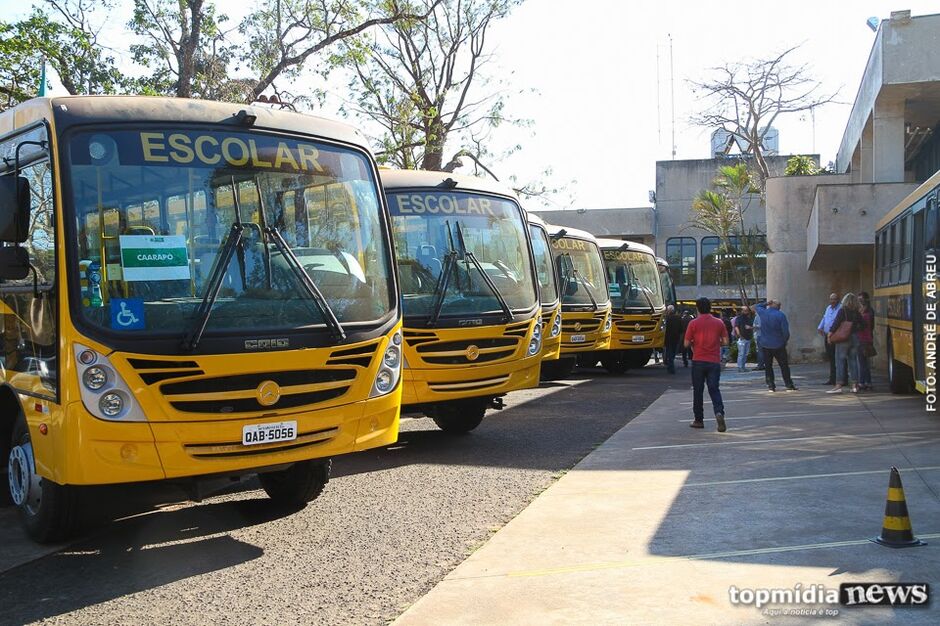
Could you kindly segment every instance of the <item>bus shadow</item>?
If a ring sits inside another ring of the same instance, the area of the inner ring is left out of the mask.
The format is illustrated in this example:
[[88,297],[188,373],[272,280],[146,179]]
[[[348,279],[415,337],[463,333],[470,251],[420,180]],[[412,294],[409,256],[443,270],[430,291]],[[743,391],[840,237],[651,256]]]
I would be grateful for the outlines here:
[[19,566],[0,574],[0,604],[3,608],[3,623],[28,623],[56,616],[138,592],[160,587],[187,578],[225,569],[259,558],[264,553],[261,548],[231,537],[229,531],[269,522],[295,511],[274,508],[267,498],[205,504],[114,521],[94,536],[83,539],[51,555]]

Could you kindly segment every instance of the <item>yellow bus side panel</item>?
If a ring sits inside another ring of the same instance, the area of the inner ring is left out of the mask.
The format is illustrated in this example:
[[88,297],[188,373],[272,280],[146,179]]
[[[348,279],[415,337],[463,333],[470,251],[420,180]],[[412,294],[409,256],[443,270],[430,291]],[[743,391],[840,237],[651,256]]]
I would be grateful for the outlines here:
[[912,331],[905,329],[890,327],[893,350],[895,359],[900,362],[913,368],[914,364],[913,339]]

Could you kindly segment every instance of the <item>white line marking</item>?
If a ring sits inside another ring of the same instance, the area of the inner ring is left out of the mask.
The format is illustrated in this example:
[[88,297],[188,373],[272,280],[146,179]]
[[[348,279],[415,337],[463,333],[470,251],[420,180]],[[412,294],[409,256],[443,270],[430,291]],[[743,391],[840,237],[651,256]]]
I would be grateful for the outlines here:
[[[725,416],[726,421],[735,420],[771,419],[783,417],[817,416],[832,415],[844,415],[846,411],[828,411],[826,412],[795,412],[771,414],[766,414],[751,416],[731,417]],[[688,419],[680,419],[676,422],[688,422]]]
[[830,439],[845,439],[925,434],[937,435],[937,431],[933,430],[910,431],[887,433],[847,434],[827,435],[791,438],[761,439],[740,439],[732,441],[695,443],[687,444],[678,444],[654,446],[635,447],[631,450],[648,450],[728,445],[783,442],[789,442]]
[[[723,485],[780,481],[810,479],[849,476],[857,476],[875,474],[888,474],[887,470],[882,469],[876,470],[830,473],[777,477],[745,479],[692,483],[688,483],[682,486],[682,488],[693,487]],[[929,471],[940,470],[940,466],[927,466],[925,467],[920,467],[898,468],[902,471]]]

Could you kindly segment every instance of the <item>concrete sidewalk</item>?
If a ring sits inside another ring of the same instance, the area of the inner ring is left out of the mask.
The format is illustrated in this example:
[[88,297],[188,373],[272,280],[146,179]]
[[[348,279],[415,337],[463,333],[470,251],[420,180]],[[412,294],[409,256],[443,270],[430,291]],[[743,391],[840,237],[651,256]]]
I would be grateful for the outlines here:
[[[818,383],[827,373],[818,367],[794,367],[797,392],[767,393],[760,373],[727,373],[722,380],[729,430],[718,434],[706,404],[706,430],[690,429],[691,395],[681,368],[677,385],[570,471],[400,617],[395,624],[475,624],[788,623],[807,619],[781,616],[773,610],[791,608],[831,609],[848,623],[940,623],[940,489],[940,418],[925,413],[923,396],[898,397],[885,393],[827,395]],[[933,594],[931,607],[917,609],[847,608],[836,605],[754,607],[731,605],[729,589],[839,587],[840,582],[930,582]],[[868,542],[881,531],[890,466],[900,467],[914,531],[929,546],[896,550]]]

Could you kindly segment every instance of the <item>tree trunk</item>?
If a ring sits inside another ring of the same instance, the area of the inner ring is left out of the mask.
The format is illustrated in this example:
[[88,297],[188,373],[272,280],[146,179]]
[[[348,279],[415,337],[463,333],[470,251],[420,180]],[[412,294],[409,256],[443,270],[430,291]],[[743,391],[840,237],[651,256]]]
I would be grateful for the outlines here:
[[440,119],[435,119],[429,126],[425,134],[426,141],[424,153],[421,166],[422,169],[432,171],[442,171],[444,166],[443,160],[444,152],[444,146],[446,139],[446,131],[443,124]]
[[[193,94],[193,84],[195,76],[195,55],[199,45],[203,15],[203,8],[204,0],[179,0],[181,33],[178,58],[179,72],[176,97],[185,98],[191,98]],[[185,27],[188,21],[189,29]],[[188,8],[189,15],[185,14]]]

